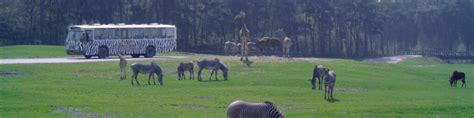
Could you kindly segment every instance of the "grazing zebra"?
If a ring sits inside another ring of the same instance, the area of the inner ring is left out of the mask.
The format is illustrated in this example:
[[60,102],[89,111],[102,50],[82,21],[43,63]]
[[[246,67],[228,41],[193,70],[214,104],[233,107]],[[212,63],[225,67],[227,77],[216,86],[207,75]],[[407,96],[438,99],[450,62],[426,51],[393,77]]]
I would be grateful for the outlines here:
[[198,75],[198,80],[200,81],[202,80],[201,73],[203,69],[212,70],[211,75],[209,78],[210,81],[211,79],[211,78],[214,72],[215,72],[215,78],[217,81],[217,77],[218,69],[220,69],[223,73],[224,79],[227,80],[228,73],[228,69],[226,65],[223,62],[216,58],[217,59],[211,60],[207,60],[205,59],[197,62],[199,68]]
[[315,89],[317,83],[319,87],[317,88],[320,90],[322,89],[322,85],[321,85],[325,75],[325,71],[327,71],[327,68],[323,67],[325,66],[320,65],[316,65],[313,71],[313,76],[311,80],[312,88],[313,89]]
[[192,61],[188,62],[181,62],[178,67],[177,69],[178,77],[179,77],[178,80],[185,79],[185,75],[184,73],[185,71],[189,71],[190,75],[189,73],[189,78],[190,80],[194,80],[194,65]]
[[451,76],[449,81],[451,86],[452,87],[457,85],[457,81],[460,80],[461,80],[462,84],[462,87],[467,87],[465,79],[465,74],[464,72],[454,71]]
[[[336,73],[334,71],[330,71],[328,68],[326,72],[325,85],[325,97],[324,97],[326,100],[326,94],[328,94],[327,100],[332,99],[333,99],[333,92],[336,80]],[[330,93],[330,97],[329,95]]]
[[119,64],[120,69],[121,73],[120,79],[122,80],[126,79],[126,72],[127,60],[122,55],[118,55],[119,59],[120,59]]
[[252,103],[239,100],[236,100],[229,105],[227,109],[227,118],[284,118],[284,115],[278,110],[276,106],[273,105],[273,103],[266,101],[263,103]]
[[148,81],[149,86],[150,84],[150,80],[153,76],[153,82],[156,86],[156,83],[153,74],[155,74],[159,77],[157,78],[161,86],[162,84],[163,86],[163,75],[162,70],[156,63],[152,62],[151,63],[150,65],[139,64],[135,63],[131,65],[131,68],[133,73],[131,81],[132,85],[134,84],[134,78],[137,83],[139,86],[139,81],[137,79],[138,73],[147,74],[147,73],[149,74]]

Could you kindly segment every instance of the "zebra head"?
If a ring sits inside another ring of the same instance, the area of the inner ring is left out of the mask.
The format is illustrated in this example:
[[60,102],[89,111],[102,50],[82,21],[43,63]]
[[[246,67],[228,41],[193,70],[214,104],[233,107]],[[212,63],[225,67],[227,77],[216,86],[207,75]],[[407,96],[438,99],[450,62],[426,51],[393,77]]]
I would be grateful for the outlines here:
[[223,72],[224,79],[227,80],[228,78],[228,70],[229,70],[227,66],[221,61],[219,61],[220,66],[221,65],[219,69]]
[[264,103],[271,106],[269,114],[271,117],[272,118],[284,118],[284,114],[278,110],[276,106],[274,106],[274,104],[272,102],[266,101]]

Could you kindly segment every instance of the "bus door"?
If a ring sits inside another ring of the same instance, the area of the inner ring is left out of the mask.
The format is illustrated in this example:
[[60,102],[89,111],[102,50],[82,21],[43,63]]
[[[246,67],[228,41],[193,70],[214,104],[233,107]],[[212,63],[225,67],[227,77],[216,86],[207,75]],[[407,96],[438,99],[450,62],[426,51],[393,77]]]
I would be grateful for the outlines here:
[[84,49],[85,46],[91,44],[93,40],[93,30],[85,30],[84,34],[83,32],[81,38],[80,37],[81,45],[81,50]]

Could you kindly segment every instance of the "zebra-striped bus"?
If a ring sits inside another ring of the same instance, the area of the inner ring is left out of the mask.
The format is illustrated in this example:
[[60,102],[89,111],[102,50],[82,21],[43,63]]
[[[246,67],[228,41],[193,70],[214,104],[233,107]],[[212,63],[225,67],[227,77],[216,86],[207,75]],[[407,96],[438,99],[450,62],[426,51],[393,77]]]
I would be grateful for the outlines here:
[[66,39],[66,45],[65,45],[67,54],[71,55],[76,54],[83,55],[87,58],[91,58],[93,56],[98,56],[98,58],[106,58],[110,55],[130,55],[135,58],[142,56],[149,58],[153,57],[157,53],[169,52],[176,49],[176,27],[173,25],[168,25],[153,23],[154,24],[129,25],[121,24],[113,25],[115,24],[101,25],[98,24],[94,25],[75,25],[68,28],[69,32]]

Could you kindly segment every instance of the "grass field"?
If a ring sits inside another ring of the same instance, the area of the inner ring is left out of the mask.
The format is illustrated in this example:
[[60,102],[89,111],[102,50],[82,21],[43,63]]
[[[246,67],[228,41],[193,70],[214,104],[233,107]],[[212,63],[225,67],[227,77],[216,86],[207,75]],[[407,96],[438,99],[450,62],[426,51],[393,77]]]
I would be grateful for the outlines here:
[[66,54],[65,47],[63,46],[42,45],[41,45],[17,45],[13,46],[1,46],[0,49],[0,58],[36,58],[55,57],[67,57],[68,55]]
[[[423,59],[411,60],[401,64],[375,64],[349,60],[289,60],[272,58],[258,59],[252,58],[255,62],[253,67],[249,68],[240,62],[237,57],[221,57],[230,68],[229,81],[222,81],[223,77],[219,76],[219,81],[209,81],[210,70],[203,72],[204,81],[200,82],[195,80],[177,80],[176,69],[178,62],[203,58],[214,58],[214,56],[195,55],[183,60],[159,60],[155,61],[165,70],[164,86],[146,84],[146,75],[140,75],[139,79],[142,85],[133,87],[130,83],[130,71],[127,76],[127,80],[119,80],[118,62],[77,63],[65,64],[26,64],[0,65],[0,117],[89,117],[93,116],[108,117],[195,117],[203,118],[212,117],[220,118],[225,117],[227,105],[237,99],[256,102],[271,101],[289,118],[317,117],[463,117],[474,116],[474,86],[472,80],[474,72],[474,65],[455,65],[439,64],[434,61],[428,62]],[[324,92],[317,90],[311,90],[310,79],[312,68],[317,64],[322,64],[336,71],[338,77],[334,93],[336,101],[327,101],[323,99]],[[455,70],[466,71],[468,88],[449,87],[448,80],[449,73]]]
[[[23,58],[45,58],[60,57],[64,57],[77,56],[81,57],[83,55],[68,55],[67,56],[65,47],[60,45],[16,45],[12,46],[0,46],[0,59]],[[180,55],[180,52],[167,52],[169,53],[164,53],[158,55],[167,56],[171,56]]]

